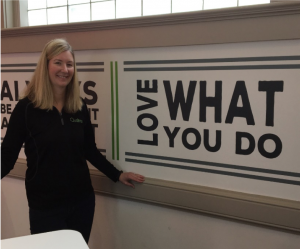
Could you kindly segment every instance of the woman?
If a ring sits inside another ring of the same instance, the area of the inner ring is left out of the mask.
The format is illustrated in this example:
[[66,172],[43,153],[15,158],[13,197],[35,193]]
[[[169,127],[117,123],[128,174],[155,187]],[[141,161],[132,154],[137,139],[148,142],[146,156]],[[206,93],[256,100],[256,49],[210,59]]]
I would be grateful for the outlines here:
[[17,104],[11,116],[8,128],[1,147],[2,157],[1,161],[2,172],[1,179],[13,168],[24,142],[28,166],[25,183],[29,208],[30,228],[32,234],[64,229],[72,229],[81,232],[84,238],[88,243],[93,220],[95,204],[95,197],[86,160],[114,181],[119,181],[126,185],[134,187],[132,181],[143,182],[145,177],[132,173],[124,173],[118,170],[101,155],[96,146],[94,134],[86,104],[80,99],[75,59],[71,46],[64,39],[55,39],[45,45],[33,76],[25,91],[24,97]]

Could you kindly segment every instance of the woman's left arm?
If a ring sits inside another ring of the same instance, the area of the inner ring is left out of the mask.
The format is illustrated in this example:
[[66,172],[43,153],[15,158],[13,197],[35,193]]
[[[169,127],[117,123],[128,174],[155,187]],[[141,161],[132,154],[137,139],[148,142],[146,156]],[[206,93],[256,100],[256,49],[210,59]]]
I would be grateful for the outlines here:
[[91,123],[89,114],[85,103],[84,102],[82,110],[84,114],[85,118],[84,131],[85,155],[86,159],[94,166],[108,177],[115,182],[119,181],[126,185],[134,188],[133,180],[140,183],[144,181],[144,177],[140,175],[129,172],[124,173],[116,168],[101,154],[97,148],[95,141],[95,137],[94,130]]

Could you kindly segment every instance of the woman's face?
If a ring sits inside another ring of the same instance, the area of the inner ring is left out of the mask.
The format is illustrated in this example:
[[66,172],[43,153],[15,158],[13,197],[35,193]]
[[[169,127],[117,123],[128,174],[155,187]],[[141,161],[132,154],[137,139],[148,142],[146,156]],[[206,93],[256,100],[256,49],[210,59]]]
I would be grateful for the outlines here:
[[54,88],[66,88],[66,87],[70,82],[74,74],[74,60],[72,55],[70,51],[65,51],[56,56],[49,60],[48,67],[48,71],[51,83]]

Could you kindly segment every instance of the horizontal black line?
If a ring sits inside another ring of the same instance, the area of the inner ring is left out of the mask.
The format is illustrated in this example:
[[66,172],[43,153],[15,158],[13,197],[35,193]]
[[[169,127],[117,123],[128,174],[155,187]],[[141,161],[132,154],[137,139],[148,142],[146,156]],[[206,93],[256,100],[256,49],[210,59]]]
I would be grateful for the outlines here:
[[193,164],[210,166],[223,168],[234,169],[242,170],[246,171],[257,172],[272,174],[279,175],[296,177],[300,177],[300,173],[284,171],[266,169],[244,166],[228,164],[223,164],[219,163],[202,161],[196,160],[187,159],[170,157],[161,156],[145,154],[135,153],[129,152],[125,152],[125,155],[139,157],[156,159],[172,161],[179,162],[189,163]]
[[285,65],[250,65],[230,66],[213,66],[193,67],[164,67],[144,68],[124,68],[124,71],[201,71],[222,70],[243,70],[268,69],[300,69],[300,64],[287,64]]
[[79,66],[94,65],[104,65],[104,62],[77,62],[76,65]]
[[[0,71],[3,73],[14,72],[33,72],[36,70],[34,69],[4,69]],[[86,68],[84,69],[77,69],[78,72],[104,72],[104,68]]]
[[174,164],[169,164],[165,163],[155,162],[140,160],[125,158],[125,161],[135,163],[137,163],[149,165],[166,167],[187,170],[196,171],[215,174],[232,176],[236,177],[252,179],[273,182],[295,185],[300,185],[300,181],[296,181],[284,179],[275,178],[262,176],[253,175],[230,172],[217,170],[213,170],[204,168],[199,168],[187,166],[183,166]]
[[89,69],[77,69],[78,72],[104,72],[104,68],[91,68]]
[[10,72],[33,72],[36,70],[34,69],[11,69],[5,70],[5,69],[0,71],[3,73]]
[[1,64],[1,67],[34,67],[38,65],[35,63],[25,63],[23,64]]
[[142,64],[140,65],[153,64],[174,64],[195,63],[209,63],[230,62],[240,62],[261,61],[283,61],[296,60],[300,60],[300,56],[272,56],[270,57],[256,57],[226,58],[220,58],[200,59],[194,59],[174,60],[158,60],[138,61],[124,61],[123,65],[135,65]]
[[[1,67],[36,67],[37,65],[37,63],[24,63],[20,64],[1,64]],[[98,65],[104,65],[104,62],[77,62],[76,65],[79,66]]]

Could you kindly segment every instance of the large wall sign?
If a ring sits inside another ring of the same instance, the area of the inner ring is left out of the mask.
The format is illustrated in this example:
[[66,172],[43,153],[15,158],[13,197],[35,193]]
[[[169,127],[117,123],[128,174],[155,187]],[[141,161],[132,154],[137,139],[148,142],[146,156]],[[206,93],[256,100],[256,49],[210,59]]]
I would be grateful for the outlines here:
[[[238,191],[295,200],[300,200],[300,164],[298,159],[300,151],[300,94],[300,40],[287,41],[195,46],[159,48],[84,51],[76,51],[76,56],[82,96],[89,106],[91,118],[95,128],[97,146],[113,164],[125,170],[138,172],[148,177]],[[1,103],[2,121],[1,128],[3,137],[12,110],[22,89],[30,79],[31,73],[38,58],[38,54],[4,54],[2,58],[2,78]]]

